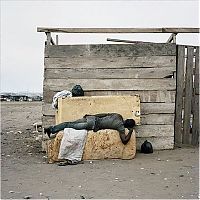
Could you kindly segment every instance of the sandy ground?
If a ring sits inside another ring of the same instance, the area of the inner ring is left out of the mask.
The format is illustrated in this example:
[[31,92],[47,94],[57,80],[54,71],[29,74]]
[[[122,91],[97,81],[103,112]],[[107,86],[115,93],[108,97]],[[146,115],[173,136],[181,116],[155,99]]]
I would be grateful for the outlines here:
[[199,156],[198,148],[185,147],[172,150],[156,151],[152,154],[147,155],[139,153],[136,154],[136,158],[132,160],[120,160],[86,161],[81,165],[60,167],[55,164],[47,164],[45,154],[41,152],[41,142],[35,138],[42,133],[35,133],[32,124],[41,120],[42,102],[3,102],[1,105],[1,118],[2,122],[1,133],[1,199],[21,199],[25,198],[40,199],[59,199],[74,198],[101,199],[105,198],[110,199],[142,199],[146,198],[151,199],[197,199],[199,194]]

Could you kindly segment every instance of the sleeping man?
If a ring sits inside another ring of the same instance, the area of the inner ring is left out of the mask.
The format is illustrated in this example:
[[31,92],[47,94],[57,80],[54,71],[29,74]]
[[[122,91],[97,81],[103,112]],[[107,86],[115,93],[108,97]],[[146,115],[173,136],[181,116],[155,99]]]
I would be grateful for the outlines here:
[[[122,116],[120,114],[114,113],[105,113],[101,114],[91,115],[86,115],[81,119],[71,122],[65,122],[54,126],[50,126],[50,127],[44,129],[44,131],[50,138],[51,134],[55,134],[60,131],[65,129],[66,128],[72,128],[78,130],[84,130],[82,129],[88,130],[92,130],[95,132],[99,131],[97,130],[108,129],[117,130],[121,139],[121,140],[124,145],[127,144],[131,137],[133,130],[134,125],[135,127],[135,121],[132,119],[128,119],[124,120]],[[130,131],[129,132],[126,136],[125,132],[125,128],[126,128]]]

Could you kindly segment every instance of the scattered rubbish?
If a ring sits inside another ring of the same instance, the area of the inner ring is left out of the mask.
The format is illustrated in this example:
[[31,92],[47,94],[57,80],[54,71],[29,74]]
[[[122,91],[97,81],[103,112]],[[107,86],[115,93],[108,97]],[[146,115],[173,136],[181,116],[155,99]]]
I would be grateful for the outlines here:
[[83,186],[80,185],[77,187],[81,188]]
[[161,161],[160,157],[159,159],[158,157],[157,161]]
[[116,177],[115,180],[116,180],[120,179]]
[[72,91],[72,96],[75,97],[80,96],[84,96],[84,91],[80,85],[75,85],[72,89],[71,93]]
[[81,199],[85,199],[86,198],[82,195],[80,195]]
[[58,92],[53,96],[52,107],[52,108],[57,109],[58,107],[58,98],[72,97],[72,93],[70,91],[64,90],[59,92]]
[[116,163],[111,163],[114,165]]
[[164,180],[167,180],[167,178],[164,178]]
[[44,193],[40,193],[40,196],[44,195],[42,194]]
[[130,180],[132,182],[135,180]]
[[88,162],[91,164],[94,162],[92,161]]
[[184,177],[184,175],[180,175],[179,177]]
[[42,140],[42,135],[39,135],[35,138],[38,142],[38,140]]
[[13,191],[9,191],[9,193],[16,193]]
[[17,133],[21,134],[23,132],[21,131],[17,131]]
[[155,173],[153,172],[149,173],[152,175],[155,175]]
[[166,187],[165,185],[165,188],[169,188],[168,184]]
[[47,158],[46,154],[44,157],[43,155],[43,158]]
[[141,146],[141,153],[150,154],[148,153],[153,153],[153,148],[151,143],[146,140]]
[[28,196],[24,196],[24,199],[31,199],[33,197],[30,195],[26,195]]
[[38,133],[38,131],[32,131],[33,134]]
[[142,170],[145,168],[140,168]]
[[5,156],[10,157],[10,155],[7,155]]
[[170,160],[165,160],[168,162]]

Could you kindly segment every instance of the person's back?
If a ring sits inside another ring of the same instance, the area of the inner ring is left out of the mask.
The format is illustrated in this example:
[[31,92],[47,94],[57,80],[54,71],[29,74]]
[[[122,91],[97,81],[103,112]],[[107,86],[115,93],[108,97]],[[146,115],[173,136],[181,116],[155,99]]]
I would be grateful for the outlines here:
[[112,113],[107,115],[106,115],[103,117],[98,117],[97,115],[96,120],[95,131],[105,129],[112,129],[120,131],[118,132],[123,132],[125,130],[124,125],[123,119],[121,115],[116,113]]

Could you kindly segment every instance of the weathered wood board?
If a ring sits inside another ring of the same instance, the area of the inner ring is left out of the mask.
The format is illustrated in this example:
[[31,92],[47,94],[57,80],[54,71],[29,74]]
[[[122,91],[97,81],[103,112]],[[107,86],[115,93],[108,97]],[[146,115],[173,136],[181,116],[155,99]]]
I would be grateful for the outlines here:
[[[85,147],[84,150],[82,159],[84,160],[109,159],[132,159],[135,157],[136,151],[136,138],[134,130],[131,137],[131,138],[127,144],[125,145],[122,143],[118,132],[113,130],[107,130],[101,130],[95,133],[93,131],[89,131],[88,134]],[[52,139],[48,141],[48,146],[47,150],[48,160],[49,163],[53,163],[57,161],[59,161],[58,157],[60,145],[63,135],[63,132],[59,132],[61,133],[58,133],[55,139]]]
[[[95,90],[91,91],[88,91],[84,89],[85,95],[86,96],[104,96],[117,95],[115,96],[122,95],[132,95],[130,96],[139,95],[140,97],[140,101],[143,103],[149,102],[150,103],[174,103],[175,101],[175,90],[171,91],[165,90],[155,91],[157,90],[152,91],[142,90],[143,91],[127,90],[107,90],[99,91]],[[56,93],[60,91],[58,89],[54,91],[49,89],[47,86],[45,91],[44,89],[44,95],[43,97],[46,104],[51,103],[52,103],[52,98]]]
[[154,55],[159,56],[169,56],[176,55],[176,45],[174,44],[148,43],[144,43],[142,44],[135,44],[137,45],[129,44],[110,44],[84,45],[58,45],[50,46],[50,45],[45,47],[45,57],[56,57],[54,58],[63,57],[93,57],[98,56],[96,57],[101,57],[103,56],[108,58],[113,57],[124,57],[145,56],[150,56]]
[[82,86],[85,90],[89,91],[96,90],[175,90],[176,86],[175,79],[121,79],[121,81],[118,80],[120,79],[58,79],[55,83],[55,79],[45,79],[44,82],[44,89],[55,90],[60,87],[60,90],[64,90],[67,88],[73,88],[73,86],[78,84]]

